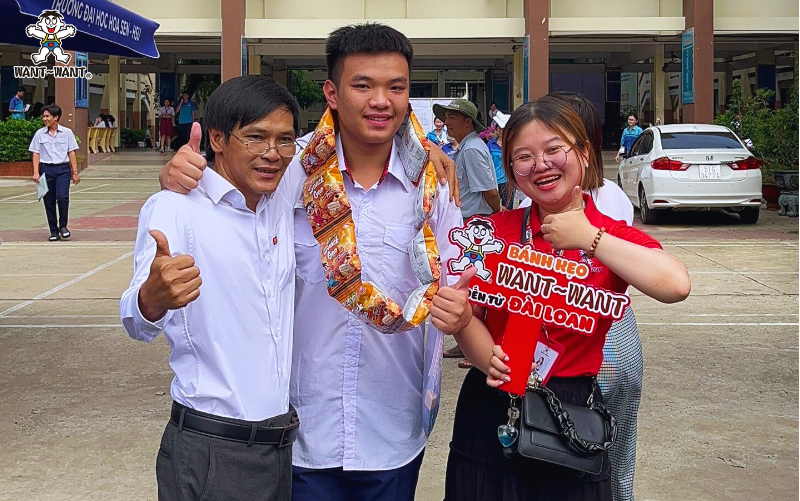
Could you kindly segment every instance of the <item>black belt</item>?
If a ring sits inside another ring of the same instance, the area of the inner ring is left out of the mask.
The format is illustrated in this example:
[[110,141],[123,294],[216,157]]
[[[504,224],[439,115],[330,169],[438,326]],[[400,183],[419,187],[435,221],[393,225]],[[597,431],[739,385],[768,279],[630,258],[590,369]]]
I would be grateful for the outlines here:
[[47,167],[48,166],[62,166],[66,165],[69,166],[69,162],[57,163],[44,163],[40,162],[40,165],[43,166]]
[[299,425],[299,418],[294,414],[287,425],[280,427],[264,427],[255,422],[233,422],[225,418],[214,416],[196,411],[176,402],[173,402],[170,419],[171,423],[177,426],[180,430],[184,429],[208,436],[249,444],[271,445],[281,448],[292,444],[297,436]]

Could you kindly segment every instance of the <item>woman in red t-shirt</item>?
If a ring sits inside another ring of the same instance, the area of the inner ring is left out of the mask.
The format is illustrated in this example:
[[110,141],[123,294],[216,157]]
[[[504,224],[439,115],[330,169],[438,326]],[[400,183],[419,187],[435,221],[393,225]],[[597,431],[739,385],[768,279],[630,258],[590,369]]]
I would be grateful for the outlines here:
[[[538,250],[589,264],[591,272],[585,281],[594,286],[620,293],[631,285],[650,297],[666,303],[679,302],[687,297],[691,288],[687,270],[682,263],[662,250],[658,242],[641,231],[602,215],[583,191],[598,188],[598,172],[586,166],[596,160],[580,118],[568,104],[557,98],[543,97],[514,111],[503,132],[503,162],[510,182],[532,199],[532,208],[528,214],[522,209],[498,213],[492,216],[496,235],[508,242],[528,241]],[[508,422],[509,394],[495,389],[513,377],[528,379],[528,374],[511,374],[504,362],[509,360],[499,347],[508,315],[501,311],[473,306],[473,319],[455,337],[467,357],[475,366],[466,377],[458,400],[446,477],[445,501],[492,500],[524,501],[543,500],[612,500],[608,458],[600,475],[592,475],[514,455],[507,459],[497,436],[498,426]],[[565,347],[546,385],[562,402],[584,405],[591,393],[596,401],[603,401],[594,381],[602,361],[602,347],[612,320],[601,318],[593,335],[588,335],[562,327],[546,326],[546,336]]]

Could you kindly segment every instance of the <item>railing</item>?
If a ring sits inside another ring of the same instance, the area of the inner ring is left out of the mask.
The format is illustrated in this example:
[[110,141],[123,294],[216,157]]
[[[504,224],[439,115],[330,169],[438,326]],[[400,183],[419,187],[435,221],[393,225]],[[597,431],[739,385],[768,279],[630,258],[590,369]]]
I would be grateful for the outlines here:
[[88,149],[90,153],[96,154],[101,151],[107,153],[116,151],[116,146],[118,142],[118,128],[88,127]]

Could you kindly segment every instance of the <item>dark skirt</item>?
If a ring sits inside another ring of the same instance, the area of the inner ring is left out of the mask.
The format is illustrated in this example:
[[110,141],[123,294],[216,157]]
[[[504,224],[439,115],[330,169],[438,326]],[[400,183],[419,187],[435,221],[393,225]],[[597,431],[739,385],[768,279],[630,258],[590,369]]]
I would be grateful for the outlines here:
[[175,135],[172,120],[171,118],[161,118],[160,123],[160,133],[162,137],[171,137]]
[[[446,474],[445,501],[549,501],[554,500],[611,501],[610,465],[606,452],[602,472],[597,476],[515,455],[509,459],[503,455],[502,446],[497,437],[497,427],[508,422],[509,397],[507,393],[488,387],[483,373],[473,368],[466,376],[458,400]],[[593,388],[592,378],[553,378],[546,385],[565,403],[585,404]],[[602,401],[601,393],[596,389],[595,400]]]

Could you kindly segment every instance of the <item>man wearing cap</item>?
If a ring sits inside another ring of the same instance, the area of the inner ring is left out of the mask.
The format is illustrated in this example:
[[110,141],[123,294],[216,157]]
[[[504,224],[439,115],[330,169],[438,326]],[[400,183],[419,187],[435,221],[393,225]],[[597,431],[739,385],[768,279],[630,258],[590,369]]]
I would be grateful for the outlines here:
[[489,215],[502,209],[501,200],[497,187],[497,181],[490,152],[487,146],[477,134],[487,129],[477,119],[477,107],[467,99],[456,99],[446,106],[434,104],[433,109],[435,116],[445,122],[448,132],[460,144],[454,155],[460,188],[462,216],[466,219],[475,215]]
[[[449,135],[458,142],[458,147],[455,151],[454,158],[460,190],[462,216],[465,220],[475,215],[489,215],[502,209],[492,157],[487,146],[477,133],[486,129],[477,119],[477,107],[467,99],[456,99],[446,106],[433,104],[433,110],[436,117],[444,121]],[[464,355],[459,347],[455,347],[444,352],[444,358],[460,358]],[[471,363],[464,357],[459,364],[459,368],[472,368]]]

